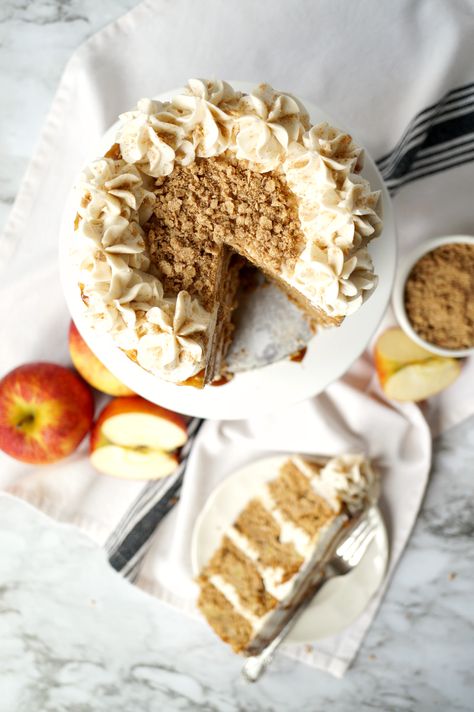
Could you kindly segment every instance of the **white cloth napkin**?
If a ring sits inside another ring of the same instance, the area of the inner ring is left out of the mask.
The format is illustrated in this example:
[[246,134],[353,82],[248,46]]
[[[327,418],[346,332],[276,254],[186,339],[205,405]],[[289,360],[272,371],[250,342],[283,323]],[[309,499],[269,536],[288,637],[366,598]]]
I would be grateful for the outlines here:
[[[76,175],[107,126],[140,98],[183,84],[189,76],[213,76],[256,81],[265,80],[322,106],[329,114],[339,118],[377,158],[392,149],[415,114],[439,100],[447,92],[474,79],[471,60],[472,17],[459,4],[434,1],[387,3],[329,1],[243,0],[237,3],[149,0],[89,40],[73,55],[63,76],[35,154],[28,169],[0,243],[1,294],[0,307],[0,375],[28,360],[52,360],[67,365],[67,314],[58,279],[56,256],[61,207]],[[427,425],[416,405],[395,406],[386,402],[373,382],[371,362],[366,355],[345,377],[316,399],[258,420],[204,424],[192,451],[179,504],[159,526],[137,582],[167,602],[193,612],[194,587],[190,576],[189,543],[193,522],[211,488],[236,467],[261,454],[278,451],[333,452],[364,447],[379,462],[383,475],[382,505],[391,539],[391,571],[412,528],[424,489],[431,460]],[[71,458],[50,467],[40,469],[14,462],[0,453],[0,489],[25,499],[55,518],[75,524],[103,545],[142,490],[144,485],[99,475],[89,466],[85,443]],[[402,251],[431,235],[472,232],[472,164],[465,164],[409,184],[398,192],[395,202]],[[340,676],[351,662],[380,600],[381,591],[355,624],[335,638],[317,644],[312,651],[299,645],[286,647],[289,654]],[[431,402],[427,414],[437,432],[472,414],[472,359],[456,385]]]

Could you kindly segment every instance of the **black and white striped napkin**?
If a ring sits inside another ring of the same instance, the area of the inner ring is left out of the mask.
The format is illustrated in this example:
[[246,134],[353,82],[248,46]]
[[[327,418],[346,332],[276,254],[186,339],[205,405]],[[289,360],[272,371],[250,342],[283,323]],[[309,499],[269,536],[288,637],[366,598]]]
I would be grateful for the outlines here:
[[419,112],[412,120],[393,149],[376,162],[393,197],[400,188],[408,183],[432,176],[437,173],[463,165],[474,160],[474,82],[453,88],[445,93],[437,102]]
[[181,488],[186,469],[188,458],[203,420],[198,418],[193,418],[188,424],[188,439],[180,452],[180,462],[174,473],[165,478],[147,483],[141,492],[123,516],[104,544],[111,566],[128,578],[134,580],[139,570],[141,563],[156,529],[162,520],[178,501]]

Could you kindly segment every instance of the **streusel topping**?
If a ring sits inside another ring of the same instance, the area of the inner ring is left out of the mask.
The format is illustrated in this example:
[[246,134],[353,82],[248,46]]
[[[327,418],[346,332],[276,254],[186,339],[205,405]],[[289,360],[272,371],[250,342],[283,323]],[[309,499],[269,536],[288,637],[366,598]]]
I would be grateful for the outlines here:
[[157,269],[165,291],[173,293],[182,289],[198,293],[206,309],[207,296],[212,294],[214,279],[213,258],[223,244],[227,244],[258,264],[265,264],[270,270],[281,271],[284,266],[291,267],[304,247],[304,236],[300,228],[296,200],[286,184],[284,177],[273,171],[263,174],[256,173],[240,163],[225,156],[198,160],[189,166],[177,166],[171,175],[158,181],[154,214],[147,237],[149,254]]

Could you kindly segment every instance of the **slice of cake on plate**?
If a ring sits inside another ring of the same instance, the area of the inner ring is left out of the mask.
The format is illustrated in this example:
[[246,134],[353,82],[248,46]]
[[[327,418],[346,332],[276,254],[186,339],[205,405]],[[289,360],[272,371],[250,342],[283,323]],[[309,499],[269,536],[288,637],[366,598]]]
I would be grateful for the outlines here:
[[223,536],[218,547],[200,573],[198,579],[200,589],[198,607],[216,633],[237,652],[244,652],[282,602],[291,592],[298,573],[305,563],[315,555],[323,554],[329,541],[349,517],[371,502],[375,502],[378,495],[378,479],[368,460],[361,455],[348,455],[331,458],[324,465],[296,455],[284,462],[277,477],[261,486],[258,496],[249,501]]
[[336,326],[360,307],[378,283],[366,245],[380,233],[379,195],[360,174],[363,154],[348,135],[324,123],[312,126],[304,106],[294,97],[263,84],[245,95],[221,81],[191,80],[186,88],[166,102],[141,100],[135,110],[122,115],[115,144],[105,157],[91,163],[81,178],[75,227],[81,239],[77,258],[78,284],[91,325],[110,334],[115,343],[143,368],[170,382],[202,385],[217,380],[225,368],[225,355],[232,338],[232,312],[236,304],[240,267],[246,260],[270,278],[294,300],[315,325]]

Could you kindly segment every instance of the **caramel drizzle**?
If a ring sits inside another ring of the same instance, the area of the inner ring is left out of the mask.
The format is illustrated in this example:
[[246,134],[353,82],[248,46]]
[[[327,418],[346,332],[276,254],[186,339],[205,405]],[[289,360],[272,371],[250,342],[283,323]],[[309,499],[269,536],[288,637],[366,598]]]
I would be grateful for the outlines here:
[[110,158],[114,160],[120,160],[122,157],[120,146],[118,143],[114,143],[111,147],[105,154],[105,158]]
[[187,379],[177,384],[181,386],[191,386],[200,389],[204,388],[205,382],[205,371],[203,368],[201,371]]
[[307,351],[307,347],[303,347],[303,348],[297,351],[289,356],[289,360],[293,362],[302,362],[305,356]]

